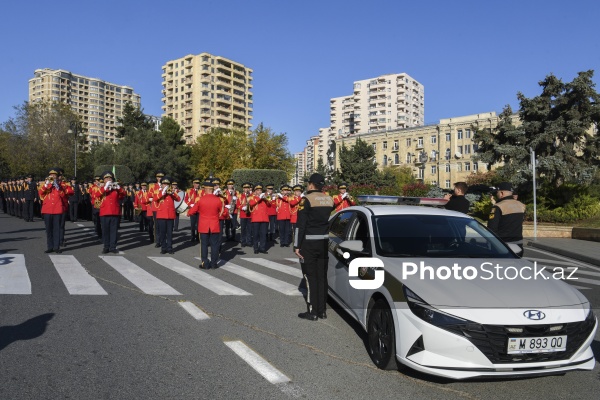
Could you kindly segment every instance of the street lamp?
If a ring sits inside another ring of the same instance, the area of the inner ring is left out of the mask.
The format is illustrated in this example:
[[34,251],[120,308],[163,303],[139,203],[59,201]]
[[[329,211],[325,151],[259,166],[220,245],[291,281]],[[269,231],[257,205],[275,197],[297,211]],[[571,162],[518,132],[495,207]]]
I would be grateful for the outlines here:
[[75,143],[74,148],[74,177],[77,178],[77,141],[78,137],[77,122],[74,121],[70,123],[70,128],[67,132],[69,135],[74,134]]

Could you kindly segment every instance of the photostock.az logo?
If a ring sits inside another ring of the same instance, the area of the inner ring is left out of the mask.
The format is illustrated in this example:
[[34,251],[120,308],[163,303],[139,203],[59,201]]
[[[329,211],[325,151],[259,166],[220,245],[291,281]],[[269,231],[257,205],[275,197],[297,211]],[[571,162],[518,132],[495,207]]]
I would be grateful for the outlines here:
[[356,258],[351,261],[349,265],[349,277],[359,277],[359,268],[373,268],[375,278],[372,280],[350,279],[349,282],[352,287],[356,289],[377,289],[383,285],[384,281],[384,273],[383,268],[385,267],[382,260],[375,258],[366,257],[364,258]]

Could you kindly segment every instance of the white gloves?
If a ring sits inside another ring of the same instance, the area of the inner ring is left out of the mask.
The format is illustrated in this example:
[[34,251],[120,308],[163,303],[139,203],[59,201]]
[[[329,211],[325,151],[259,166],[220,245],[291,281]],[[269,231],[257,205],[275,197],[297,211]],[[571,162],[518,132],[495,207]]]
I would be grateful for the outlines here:
[[261,192],[260,199],[264,199],[265,197],[265,195],[266,194],[262,193]]
[[278,197],[275,195],[274,195],[272,196],[272,200],[274,200]]
[[228,210],[230,210],[231,206],[232,205],[225,205],[224,207]]
[[342,199],[346,199],[348,197],[348,193],[346,192],[342,195]]
[[277,196],[280,198],[283,198],[284,196],[280,193],[279,192]]
[[46,180],[45,182],[45,186],[46,185],[50,184],[50,180]]
[[120,189],[120,185],[117,183],[115,187],[115,189],[118,189],[116,190]]
[[150,196],[149,201],[151,201],[152,203],[153,199],[152,196],[151,198]]
[[243,206],[242,209],[244,211],[248,210],[247,209],[247,206]]
[[111,184],[110,180],[109,182],[106,182],[104,186],[105,191],[106,190],[109,190],[110,186],[110,182]]
[[222,192],[220,188],[219,188],[215,190],[214,190],[213,194],[219,196],[217,195],[221,195]]
[[304,193],[303,192],[300,196],[301,198],[305,197]]
[[168,189],[168,186],[165,186],[162,190],[163,197],[165,195]]
[[193,204],[192,204],[188,207],[193,208],[195,204],[195,203]]
[[237,201],[237,197],[235,196],[233,196],[232,199],[234,202]]

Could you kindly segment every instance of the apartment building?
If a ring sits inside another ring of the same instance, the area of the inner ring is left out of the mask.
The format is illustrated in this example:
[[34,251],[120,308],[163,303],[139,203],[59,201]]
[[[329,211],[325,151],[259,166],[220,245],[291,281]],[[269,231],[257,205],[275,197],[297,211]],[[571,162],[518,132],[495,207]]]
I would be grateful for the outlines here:
[[[358,138],[366,142],[374,148],[376,160],[379,169],[389,166],[409,166],[412,170],[415,178],[429,184],[437,185],[443,188],[451,188],[453,183],[459,181],[465,181],[468,175],[475,173],[482,167],[486,170],[486,166],[481,166],[472,159],[478,148],[478,144],[473,141],[474,130],[485,128],[495,129],[499,119],[494,111],[466,116],[443,119],[437,124],[379,132],[369,133],[340,138],[336,140],[338,154],[341,146],[352,147]],[[514,115],[514,123],[519,124],[518,116]],[[339,168],[339,157],[336,157],[336,168]]]
[[123,116],[123,107],[126,102],[131,102],[134,107],[141,108],[141,96],[135,93],[132,87],[112,83],[99,79],[72,73],[66,70],[45,68],[34,70],[34,78],[29,80],[29,102],[44,101],[62,102],[70,105],[80,118],[87,135],[86,142],[112,143],[119,142],[116,136],[118,123],[116,119]]
[[424,86],[407,73],[381,75],[375,78],[355,81],[353,85],[353,94],[330,99],[330,129],[338,138],[356,134],[362,134],[414,127],[424,125]]
[[291,185],[295,185],[299,184],[304,185],[303,178],[306,172],[305,164],[306,156],[305,158],[306,149],[305,151],[299,152],[294,154],[295,166],[295,171],[292,177],[291,181]]
[[250,130],[251,126],[253,102],[252,93],[252,76],[253,70],[239,63],[220,56],[212,55],[208,53],[202,53],[198,55],[190,55],[177,59],[169,61],[162,67],[162,103],[163,117],[167,116],[172,118],[180,124],[184,130],[184,137],[187,143],[194,143],[199,135],[203,134],[211,128],[216,127]]

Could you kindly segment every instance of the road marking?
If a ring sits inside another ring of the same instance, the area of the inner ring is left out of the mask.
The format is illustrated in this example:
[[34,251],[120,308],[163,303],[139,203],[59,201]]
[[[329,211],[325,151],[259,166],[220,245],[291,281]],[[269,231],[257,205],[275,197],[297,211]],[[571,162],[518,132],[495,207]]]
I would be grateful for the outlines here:
[[227,341],[223,343],[241,358],[257,372],[272,384],[276,384],[289,382],[290,379],[273,366],[256,352],[251,349],[241,341]]
[[285,258],[285,260],[296,262],[300,263],[299,262],[299,258],[297,257],[293,257],[295,258]]
[[303,294],[298,290],[297,285],[293,285],[288,283],[257,272],[229,262],[227,262],[226,264],[218,268],[243,277],[247,279],[289,296],[299,296]]
[[592,288],[586,287],[584,287],[570,284],[570,286],[579,290],[588,290]]
[[31,294],[32,292],[31,284],[25,263],[25,259],[23,254],[4,254],[0,256],[0,294]]
[[213,292],[219,295],[239,295],[244,296],[252,294],[241,289],[226,282],[214,277],[208,273],[179,261],[171,257],[148,257],[148,258],[169,269],[187,278]]
[[82,224],[76,224],[80,227],[84,227],[84,225]]
[[548,263],[560,265],[578,266],[578,264],[577,263],[558,260],[547,259],[524,257],[523,259],[533,262],[537,262],[537,264]]
[[302,277],[302,273],[300,269],[290,266],[271,261],[263,258],[240,258],[243,260],[263,266],[292,276],[300,278]]
[[[600,286],[600,281],[584,278],[579,278],[579,276],[576,280],[577,283],[585,283],[589,284],[596,285]],[[575,279],[572,279],[567,281],[565,280],[562,281],[568,282],[575,281]]]
[[179,292],[169,285],[155,277],[140,267],[123,257],[119,256],[98,256],[133,284],[145,293],[153,295],[182,295]]
[[106,295],[108,294],[97,281],[97,280],[90,275],[73,255],[50,255],[50,258],[70,295]]
[[538,249],[534,247],[530,246],[529,246],[525,248],[532,251],[537,252],[555,257],[561,260],[569,262],[577,266],[585,267],[599,271],[600,271],[600,267],[597,267],[592,265],[588,263],[581,262],[573,259],[558,255],[554,253]]
[[184,302],[178,302],[179,305],[185,310],[193,317],[197,320],[203,320],[210,319],[210,317],[194,304],[192,302],[186,301],[182,301]]
[[[580,274],[593,276],[600,277],[600,273],[596,272],[586,271],[579,269],[575,272],[575,276],[576,275]],[[570,271],[572,270],[567,270]]]

